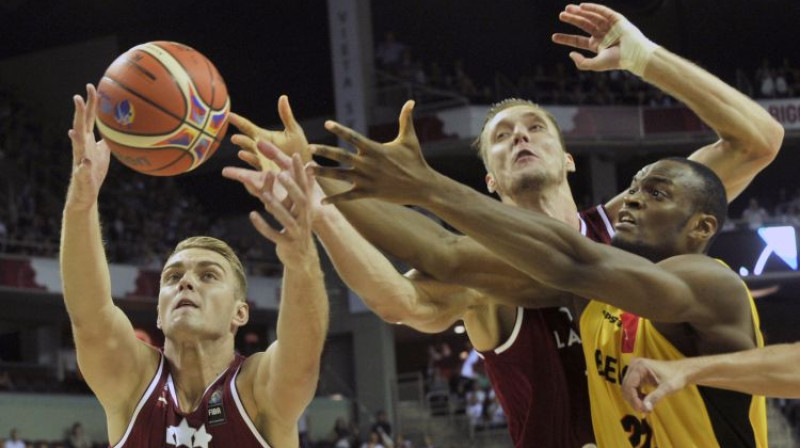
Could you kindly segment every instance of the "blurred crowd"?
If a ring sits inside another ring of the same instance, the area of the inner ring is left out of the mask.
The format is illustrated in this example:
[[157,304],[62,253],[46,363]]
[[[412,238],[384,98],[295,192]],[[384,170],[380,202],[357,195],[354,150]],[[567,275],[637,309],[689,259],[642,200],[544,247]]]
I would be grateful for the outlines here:
[[63,439],[54,441],[38,440],[27,440],[16,428],[12,428],[9,432],[8,438],[4,440],[0,438],[0,442],[3,448],[100,448],[109,446],[107,442],[93,442],[85,433],[83,426],[80,422],[76,422],[66,431]]
[[[419,88],[433,88],[457,93],[475,103],[493,103],[508,97],[526,98],[542,104],[557,105],[634,105],[654,107],[667,107],[677,105],[675,100],[626,71],[590,72],[576,70],[570,63],[559,62],[551,66],[537,64],[532,73],[515,74],[495,71],[493,79],[478,81],[469,73],[467,61],[458,59],[451,62],[437,61],[426,62],[416,58],[411,47],[399,41],[393,32],[387,32],[376,46],[376,67],[389,76],[392,81],[406,83]],[[766,58],[755,72],[737,69],[732,84],[752,98],[793,98],[800,92],[800,69],[794,67],[788,58],[784,58],[776,67]]]
[[474,431],[496,428],[504,428],[507,424],[505,415],[485,372],[482,359],[474,348],[467,342],[464,348],[457,353],[453,351],[447,342],[428,345],[428,363],[426,375],[426,398],[433,415],[466,415]]

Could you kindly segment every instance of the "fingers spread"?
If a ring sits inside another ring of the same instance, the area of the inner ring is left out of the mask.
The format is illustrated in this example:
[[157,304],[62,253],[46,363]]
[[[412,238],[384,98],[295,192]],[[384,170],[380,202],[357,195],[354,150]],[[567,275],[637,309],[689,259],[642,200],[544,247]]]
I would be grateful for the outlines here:
[[333,195],[323,198],[322,203],[325,204],[335,204],[347,201],[354,200],[362,198],[367,197],[366,193],[354,187],[353,189],[337,194]]
[[229,115],[229,122],[239,130],[243,133],[253,138],[259,132],[260,128],[246,118],[235,113],[231,112]]
[[278,109],[279,115],[283,124],[288,131],[302,131],[299,125],[294,116],[290,105],[289,100],[287,95],[280,95],[278,103]]
[[351,182],[354,182],[359,176],[350,168],[333,167],[313,166],[309,169],[311,169],[314,174],[314,176],[319,177],[335,179]]
[[597,37],[600,33],[597,24],[593,22],[583,15],[576,14],[569,12],[561,12],[559,15],[559,19],[563,22],[570,24],[593,36]]
[[276,230],[270,226],[258,212],[252,211],[249,215],[250,220],[255,228],[260,234],[274,243],[277,244],[282,240],[282,235]]
[[231,138],[231,142],[235,145],[245,150],[251,151],[255,153],[257,150],[256,141],[250,137],[244,134],[234,134]]
[[341,139],[352,145],[360,151],[378,148],[380,145],[376,142],[365,137],[359,133],[351,129],[329,120],[325,122],[325,128],[329,131],[336,135]]
[[612,26],[622,16],[613,10],[605,6],[599,4],[589,3],[583,3],[580,5],[580,9],[587,12],[594,13],[600,16],[604,19],[608,21]]
[[265,191],[262,195],[261,199],[267,211],[283,226],[285,233],[294,234],[298,228],[298,224],[288,207],[290,206],[285,205],[269,192]]
[[417,139],[413,121],[413,111],[415,104],[414,100],[409,100],[404,104],[399,117],[399,131],[397,140]]
[[251,152],[244,150],[240,150],[237,154],[239,159],[245,162],[253,168],[257,169],[261,169],[261,164],[257,155]]
[[344,165],[354,165],[357,161],[357,156],[346,150],[341,148],[324,145],[310,145],[311,153],[330,160],[338,162]]
[[283,170],[291,169],[291,158],[285,154],[278,148],[270,142],[264,141],[260,141],[257,143],[258,153],[260,154],[270,161],[274,163]]
[[591,43],[589,37],[584,36],[573,35],[569,34],[556,33],[552,35],[552,42],[562,45],[569,46],[580,49],[591,51],[597,51]]
[[301,208],[306,205],[307,199],[305,193],[298,184],[293,177],[286,172],[281,172],[278,176],[278,180],[288,192],[288,196],[291,200],[294,206]]

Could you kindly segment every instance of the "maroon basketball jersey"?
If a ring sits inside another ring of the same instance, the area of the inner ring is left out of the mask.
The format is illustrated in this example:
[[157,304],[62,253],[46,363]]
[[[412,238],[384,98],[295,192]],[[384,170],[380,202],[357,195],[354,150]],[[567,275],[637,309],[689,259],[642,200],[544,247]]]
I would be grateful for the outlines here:
[[186,413],[180,410],[172,377],[169,371],[169,366],[162,354],[158,369],[155,375],[138,404],[124,435],[114,448],[176,448],[180,447],[195,448],[232,448],[269,447],[248,416],[239,397],[235,382],[241,365],[245,358],[237,354],[227,369],[206,389],[201,403],[195,411]]
[[[493,351],[483,353],[486,368],[497,397],[505,412],[512,441],[517,448],[578,448],[594,443],[584,356],[576,319],[567,308],[524,309],[518,307],[516,321],[511,336]],[[581,234],[595,241],[609,244],[614,231],[605,209],[600,205],[579,213]]]

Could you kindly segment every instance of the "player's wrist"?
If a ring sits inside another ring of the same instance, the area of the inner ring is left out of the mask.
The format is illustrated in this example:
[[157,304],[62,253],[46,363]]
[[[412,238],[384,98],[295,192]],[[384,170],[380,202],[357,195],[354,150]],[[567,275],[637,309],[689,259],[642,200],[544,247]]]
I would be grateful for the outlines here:
[[606,34],[599,46],[600,50],[616,45],[620,45],[620,67],[638,76],[642,76],[655,51],[659,46],[648,38],[635,26],[624,18],[614,25]]
[[632,46],[628,54],[621,58],[621,67],[640,77],[642,77],[647,66],[653,58],[653,54],[659,46],[645,37],[644,40]]

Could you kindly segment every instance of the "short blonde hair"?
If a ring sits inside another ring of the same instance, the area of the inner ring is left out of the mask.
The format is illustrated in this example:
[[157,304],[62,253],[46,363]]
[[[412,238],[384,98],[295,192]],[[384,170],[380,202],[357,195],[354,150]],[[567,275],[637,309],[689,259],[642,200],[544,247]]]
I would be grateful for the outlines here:
[[517,98],[508,98],[492,105],[489,110],[485,119],[478,137],[473,141],[472,146],[476,149],[484,164],[488,168],[488,164],[486,146],[484,136],[487,124],[498,114],[504,110],[518,106],[528,106],[543,113],[548,120],[553,124],[558,135],[562,150],[566,151],[565,143],[563,134],[557,122],[552,114],[537,104],[529,100]]
[[227,260],[232,268],[236,278],[238,290],[236,299],[246,302],[247,285],[247,281],[243,266],[240,260],[234,251],[228,244],[221,240],[207,236],[196,236],[185,239],[177,244],[173,251],[168,258],[170,258],[177,253],[187,249],[195,248],[209,250],[217,253]]

